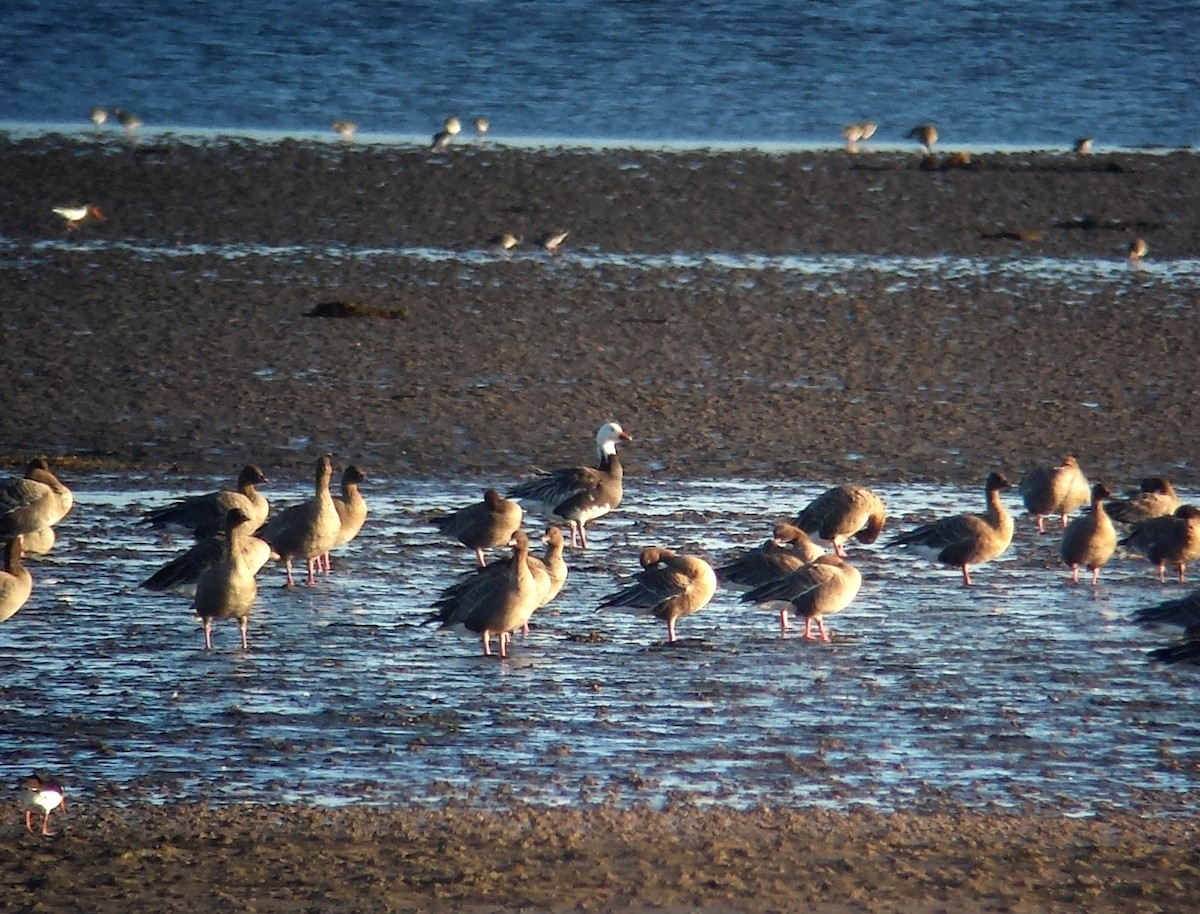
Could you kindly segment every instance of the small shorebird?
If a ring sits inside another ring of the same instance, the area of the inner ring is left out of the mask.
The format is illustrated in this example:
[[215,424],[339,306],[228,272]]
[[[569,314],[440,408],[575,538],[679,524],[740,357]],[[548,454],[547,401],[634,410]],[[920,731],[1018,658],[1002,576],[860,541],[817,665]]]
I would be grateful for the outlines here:
[[358,127],[357,123],[350,121],[341,120],[332,122],[331,127],[332,131],[336,133],[344,140],[348,142],[353,142]]
[[119,123],[127,132],[131,132],[142,126],[144,122],[136,115],[120,108],[116,108],[113,113]]
[[713,567],[705,560],[696,556],[677,554],[668,548],[647,547],[640,552],[639,561],[643,570],[636,575],[628,586],[603,598],[598,608],[614,608],[667,622],[668,642],[677,642],[676,621],[697,612],[709,603],[716,591],[717,579]]
[[96,128],[100,127],[108,120],[108,113],[105,108],[97,106],[92,109],[90,113],[90,119]]
[[938,140],[939,136],[937,128],[932,124],[924,124],[914,127],[908,134],[909,137],[917,140],[925,149],[927,155],[931,155],[934,146]]
[[858,144],[872,137],[876,131],[877,125],[869,120],[859,123],[852,123],[845,126],[841,134],[847,145],[848,152],[853,154],[858,152]]
[[474,119],[474,126],[478,140],[483,140],[490,129],[490,124],[487,118],[481,116]]
[[496,248],[501,253],[506,253],[510,251],[521,243],[521,237],[510,233],[502,233],[489,239],[489,244]]
[[449,148],[450,142],[452,135],[448,131],[442,130],[433,135],[431,147],[434,152],[446,152]]
[[1081,137],[1074,142],[1073,146],[1073,150],[1076,155],[1080,157],[1086,157],[1092,154],[1093,137]]
[[57,782],[34,773],[21,782],[20,791],[21,802],[25,810],[25,821],[28,832],[34,833],[32,818],[35,809],[43,811],[41,834],[51,836],[56,833],[49,831],[49,818],[51,813],[59,809],[66,810],[65,789]]
[[565,230],[543,233],[537,240],[537,244],[548,253],[552,255],[558,254],[561,245],[568,235],[570,231]]
[[103,221],[105,217],[99,207],[90,204],[81,206],[61,206],[52,208],[52,212],[65,220],[65,224],[68,231],[76,231],[82,222],[90,217],[98,221]]
[[462,128],[461,120],[457,116],[451,115],[445,119],[443,126],[443,130],[451,136],[456,136],[461,132]]
[[1127,251],[1128,261],[1132,268],[1137,270],[1144,269],[1143,260],[1148,252],[1148,245],[1146,241],[1140,237],[1134,239],[1129,243]]

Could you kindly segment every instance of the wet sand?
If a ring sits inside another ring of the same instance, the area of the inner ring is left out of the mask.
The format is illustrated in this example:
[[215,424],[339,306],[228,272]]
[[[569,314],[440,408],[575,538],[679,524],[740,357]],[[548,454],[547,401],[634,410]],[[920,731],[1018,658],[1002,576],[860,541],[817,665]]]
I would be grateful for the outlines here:
[[[996,466],[1012,472],[1072,452],[1093,478],[1121,485],[1155,472],[1197,485],[1196,297],[1154,276],[1153,258],[1193,257],[1200,248],[1200,166],[1192,153],[1076,159],[1057,155],[983,156],[970,168],[925,168],[917,155],[583,152],[461,148],[444,157],[414,150],[308,145],[110,145],[52,139],[0,143],[0,299],[6,303],[0,336],[7,386],[0,416],[0,455],[7,465],[38,452],[69,468],[159,468],[230,475],[251,459],[274,475],[307,478],[313,454],[327,450],[376,474],[484,473],[508,481],[536,466],[589,459],[595,427],[612,417],[632,432],[627,474],[976,481]],[[13,809],[2,889],[16,910],[313,910],[1174,911],[1196,897],[1200,864],[1191,821],[1121,813],[1086,822],[1052,812],[970,812],[946,802],[901,814],[763,810],[491,809],[482,797],[475,807],[385,810],[80,804],[56,840],[20,835]],[[1103,258],[1119,263],[1133,235],[1150,240],[1151,268],[1080,289],[993,274],[904,280],[864,270],[825,276],[705,265],[650,268],[587,264],[571,252]],[[566,254],[436,260],[320,256],[305,246],[426,247],[479,251],[501,230],[531,237],[557,226],[571,229]],[[100,204],[108,220],[83,225],[77,239],[172,247],[180,256],[142,257],[135,248],[40,248],[67,235],[49,207],[70,201]],[[189,245],[303,246],[268,257],[189,253]],[[308,317],[315,305],[352,302],[393,316]]]

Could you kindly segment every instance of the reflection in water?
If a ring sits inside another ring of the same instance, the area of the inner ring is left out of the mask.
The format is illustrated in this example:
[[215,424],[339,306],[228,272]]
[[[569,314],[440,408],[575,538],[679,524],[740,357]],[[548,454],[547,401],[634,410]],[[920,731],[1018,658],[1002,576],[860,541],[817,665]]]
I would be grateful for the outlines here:
[[[958,573],[882,547],[893,531],[917,518],[977,508],[978,491],[915,485],[877,487],[894,517],[878,545],[849,548],[865,579],[859,598],[838,618],[830,645],[780,637],[774,615],[738,605],[736,593],[721,590],[706,610],[680,623],[681,644],[668,648],[659,624],[594,611],[600,596],[635,568],[639,546],[664,542],[717,559],[765,539],[775,520],[791,515],[826,486],[812,482],[627,479],[626,504],[597,525],[593,551],[567,555],[572,572],[561,597],[503,662],[479,656],[478,644],[422,625],[432,595],[473,561],[469,552],[438,539],[427,512],[471,502],[488,480],[395,479],[367,489],[371,514],[360,538],[335,559],[334,576],[313,589],[284,590],[279,566],[265,568],[246,654],[238,648],[235,624],[217,624],[210,654],[183,597],[143,592],[135,585],[186,543],[164,541],[134,525],[139,509],[222,481],[99,477],[71,480],[78,499],[51,557],[33,564],[35,597],[0,630],[0,753],[15,770],[43,766],[63,773],[78,794],[144,800],[207,797],[226,802],[273,797],[318,802],[427,802],[504,790],[536,803],[667,801],[676,790],[700,801],[899,807],[941,793],[971,804],[1044,804],[1076,812],[1153,802],[1168,812],[1188,809],[1200,747],[1192,700],[1200,682],[1194,670],[1166,670],[1147,662],[1145,651],[1168,637],[1129,626],[1132,610],[1180,591],[1157,583],[1148,563],[1120,558],[1103,572],[1099,591],[1067,585],[1054,534],[1038,538],[1022,514],[1014,547],[999,561],[979,568],[974,589],[960,586]],[[305,481],[270,491],[280,505],[306,496]]]

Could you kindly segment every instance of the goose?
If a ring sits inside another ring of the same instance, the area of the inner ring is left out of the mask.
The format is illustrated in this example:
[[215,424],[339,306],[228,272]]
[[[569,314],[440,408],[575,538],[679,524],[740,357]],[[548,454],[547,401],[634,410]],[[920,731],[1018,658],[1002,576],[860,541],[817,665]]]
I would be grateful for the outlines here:
[[1115,521],[1126,524],[1137,524],[1156,517],[1168,516],[1174,513],[1180,505],[1178,496],[1171,482],[1164,477],[1146,477],[1141,481],[1139,490],[1123,499],[1110,499],[1107,508],[1110,516]]
[[23,544],[21,535],[11,539],[5,544],[3,570],[0,570],[0,622],[4,622],[16,614],[29,599],[32,593],[33,579],[31,573],[22,565]]
[[[443,590],[439,598],[434,604],[435,612],[425,621],[460,624],[462,611],[475,605],[476,599],[472,592],[477,588],[487,588],[493,586],[494,581],[510,574],[509,564],[514,560],[511,555],[500,560],[464,573],[453,583]],[[568,569],[563,556],[564,540],[561,529],[551,525],[541,539],[546,546],[544,558],[529,553],[526,560],[534,577],[538,593],[536,610],[546,606],[558,596],[566,581]],[[527,622],[522,628],[528,628]]]
[[[140,583],[139,587],[155,592],[172,591],[187,595],[194,595],[197,582],[203,573],[221,561],[226,552],[226,535],[224,525],[221,531],[198,541],[189,548],[161,567],[148,578]],[[260,550],[265,547],[269,556],[270,546],[260,539],[252,537],[263,546],[252,546]],[[253,519],[247,529],[251,531],[257,530]]]
[[1104,505],[1104,500],[1111,497],[1111,492],[1102,482],[1093,486],[1091,492],[1092,511],[1074,519],[1064,530],[1060,546],[1060,555],[1064,563],[1071,567],[1072,583],[1079,584],[1079,566],[1086,566],[1091,572],[1091,584],[1096,587],[1100,570],[1111,558],[1117,545],[1117,533]]
[[617,442],[633,440],[615,421],[601,425],[596,435],[598,467],[574,467],[542,472],[535,478],[519,485],[508,492],[507,497],[521,500],[526,508],[539,510],[551,523],[564,523],[570,528],[572,547],[589,548],[585,526],[590,521],[605,515],[619,506],[623,495],[623,472],[616,448]]
[[277,514],[261,528],[258,535],[269,544],[274,552],[284,562],[288,588],[295,585],[291,564],[296,557],[306,560],[308,571],[307,586],[315,586],[315,571],[320,557],[333,547],[341,530],[341,523],[330,490],[332,474],[332,461],[330,455],[324,455],[317,462],[313,497],[305,502],[292,506]]
[[[861,586],[861,573],[838,555],[822,555],[813,562],[787,574],[752,589],[741,596],[741,601],[772,605],[782,603],[779,612],[781,633],[786,634],[789,628],[788,616],[789,610],[805,620],[803,637],[807,640],[831,640],[823,618],[841,611],[853,601]],[[815,621],[820,635],[814,635],[812,629]]]
[[184,497],[165,506],[144,512],[140,522],[156,530],[176,530],[190,533],[195,539],[200,540],[223,532],[228,511],[234,508],[242,511],[257,528],[266,522],[269,512],[269,502],[255,487],[269,482],[261,468],[255,465],[247,465],[238,474],[235,490],[223,490]]
[[1137,623],[1150,626],[1163,624],[1176,626],[1184,629],[1186,636],[1200,638],[1200,590],[1196,590],[1185,596],[1136,610],[1131,620]]
[[810,539],[806,533],[792,524],[780,523],[774,528],[773,535],[760,546],[735,556],[729,561],[715,569],[719,581],[735,587],[748,589],[773,581],[814,561],[825,554],[824,550]]
[[23,477],[9,479],[0,484],[0,543],[21,535],[37,534],[43,529],[58,524],[73,508],[73,492],[51,471],[46,458],[36,458],[28,464]]
[[211,650],[211,629],[213,620],[238,619],[243,651],[248,649],[247,631],[250,612],[257,593],[256,575],[271,557],[271,548],[262,540],[251,535],[252,522],[241,510],[234,508],[227,512],[221,558],[198,577],[192,610],[202,620],[206,650]]
[[1013,533],[1013,520],[1000,499],[1000,492],[1011,486],[1008,480],[996,471],[988,476],[985,486],[987,509],[984,514],[962,514],[946,517],[899,535],[886,545],[909,547],[943,564],[961,569],[964,586],[972,585],[969,567],[990,561],[1000,556],[1009,546]]
[[667,623],[668,643],[677,642],[676,623],[678,619],[694,614],[707,605],[715,593],[717,580],[714,570],[706,560],[695,556],[678,554],[669,549],[654,546],[642,549],[639,559],[642,569],[626,587],[603,598],[598,608],[614,608],[630,612],[638,616],[651,617]]
[[104,221],[105,217],[101,209],[97,206],[89,204],[78,206],[59,206],[51,208],[53,213],[63,219],[68,231],[77,231],[82,223],[90,217],[97,221]]
[[908,137],[917,140],[925,149],[927,155],[931,155],[934,146],[939,138],[938,130],[934,124],[921,124],[909,131]]
[[434,518],[432,522],[442,534],[457,540],[469,549],[474,550],[478,567],[484,567],[487,563],[483,549],[503,547],[509,544],[513,533],[520,528],[524,513],[520,503],[506,499],[494,487],[484,490],[483,501],[474,503],[445,516]]
[[1061,465],[1053,468],[1035,467],[1025,473],[1018,487],[1019,492],[1028,513],[1033,514],[1039,533],[1045,533],[1044,520],[1047,515],[1059,514],[1064,528],[1068,525],[1068,516],[1071,512],[1088,503],[1091,497],[1091,489],[1074,456],[1067,455]]
[[446,594],[435,604],[436,610],[426,622],[441,622],[440,629],[462,628],[480,636],[484,655],[491,656],[491,638],[496,635],[499,643],[499,657],[507,658],[510,633],[525,626],[538,606],[542,593],[530,564],[528,536],[520,529],[512,534],[512,556],[508,561],[479,569],[471,574],[471,584],[454,594]]
[[1158,567],[1160,582],[1165,583],[1166,564],[1177,566],[1179,583],[1185,583],[1185,565],[1200,558],[1200,508],[1190,505],[1182,505],[1172,515],[1150,519],[1136,526],[1118,543],[1145,557]]
[[[341,494],[333,499],[339,522],[339,532],[332,548],[337,548],[350,542],[357,536],[364,524],[368,513],[367,504],[359,489],[360,484],[367,481],[365,474],[356,466],[351,464],[343,472],[341,479]],[[329,574],[331,570],[330,552],[326,552],[322,558],[324,574]]]
[[820,539],[830,543],[837,555],[845,557],[844,543],[852,537],[864,544],[874,544],[882,531],[887,517],[885,504],[873,491],[860,485],[848,484],[829,489],[812,501],[791,523],[809,535],[816,534]]
[[41,835],[52,836],[56,833],[49,831],[49,821],[51,813],[58,810],[66,811],[66,796],[64,787],[56,781],[36,773],[22,780],[20,787],[20,799],[25,811],[25,823],[28,831],[35,834],[32,819],[34,810],[40,810],[43,814]]

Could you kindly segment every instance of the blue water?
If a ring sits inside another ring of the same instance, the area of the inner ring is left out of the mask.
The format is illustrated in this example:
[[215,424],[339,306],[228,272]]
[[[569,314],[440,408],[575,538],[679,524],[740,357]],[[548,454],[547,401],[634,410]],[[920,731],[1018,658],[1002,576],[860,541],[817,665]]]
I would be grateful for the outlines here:
[[627,139],[644,142],[837,143],[842,124],[867,117],[880,123],[879,145],[899,145],[914,124],[933,120],[947,145],[1057,147],[1091,134],[1099,147],[1190,146],[1200,141],[1200,77],[1193,38],[1200,33],[1200,3],[1108,0],[960,0],[842,0],[783,3],[743,0],[712,2],[493,2],[334,0],[252,3],[217,0],[192,4],[80,0],[8,0],[0,6],[0,123],[84,126],[91,106],[126,107],[155,128],[199,128],[235,131],[325,131],[335,117],[356,120],[363,135],[429,137],[449,114],[488,116],[498,141],[545,137],[579,140]]

